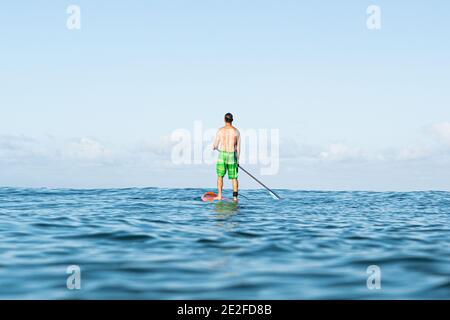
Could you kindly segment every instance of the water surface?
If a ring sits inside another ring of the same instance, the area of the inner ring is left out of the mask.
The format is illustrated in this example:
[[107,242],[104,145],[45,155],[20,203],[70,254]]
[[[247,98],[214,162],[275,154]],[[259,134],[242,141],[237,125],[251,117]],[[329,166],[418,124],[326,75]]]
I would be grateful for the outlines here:
[[[199,198],[207,190],[142,188],[89,190],[0,188],[0,298],[25,299],[326,299],[334,298],[341,299],[450,299],[450,192],[381,193],[367,192],[329,192],[277,190],[284,200],[274,201],[264,190],[242,190],[244,196],[239,203],[202,203]],[[366,270],[369,265],[378,265],[381,271],[381,290],[369,290],[366,283],[368,276]],[[81,290],[67,290],[68,265],[78,265],[81,269]]]

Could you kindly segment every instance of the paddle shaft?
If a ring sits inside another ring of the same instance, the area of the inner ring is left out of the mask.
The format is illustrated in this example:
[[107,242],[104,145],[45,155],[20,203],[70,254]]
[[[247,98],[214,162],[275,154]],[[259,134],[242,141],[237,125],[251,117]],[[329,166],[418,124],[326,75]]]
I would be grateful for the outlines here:
[[274,195],[275,195],[276,198],[281,199],[277,194],[265,185],[250,173],[241,166],[239,164],[238,167],[251,177],[262,186]]
[[[241,166],[238,163],[238,167],[241,169],[257,182],[266,189],[272,194],[279,200],[282,198],[279,196],[273,191],[265,185],[250,173]],[[221,151],[217,148],[213,149],[220,152]],[[237,155],[235,151],[236,160],[237,159]]]

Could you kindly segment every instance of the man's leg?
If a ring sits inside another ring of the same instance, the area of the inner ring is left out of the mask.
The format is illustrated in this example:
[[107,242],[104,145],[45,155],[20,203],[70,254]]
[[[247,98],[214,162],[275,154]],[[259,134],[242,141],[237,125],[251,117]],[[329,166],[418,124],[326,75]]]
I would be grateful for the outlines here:
[[237,194],[238,192],[238,179],[232,179],[233,193],[233,200],[236,201],[238,200]]
[[219,176],[218,176],[217,180],[217,184],[218,194],[216,198],[217,200],[221,200],[222,198],[223,181],[223,177]]
[[236,153],[232,153],[232,158],[229,159],[228,170],[228,177],[232,180],[233,192],[233,199],[234,201],[238,201],[238,165],[236,157]]
[[219,156],[216,165],[216,172],[218,177],[217,180],[217,184],[218,194],[216,198],[214,199],[218,200],[221,200],[222,198],[223,178],[226,172],[226,166],[224,160],[222,151],[221,153],[220,151]]

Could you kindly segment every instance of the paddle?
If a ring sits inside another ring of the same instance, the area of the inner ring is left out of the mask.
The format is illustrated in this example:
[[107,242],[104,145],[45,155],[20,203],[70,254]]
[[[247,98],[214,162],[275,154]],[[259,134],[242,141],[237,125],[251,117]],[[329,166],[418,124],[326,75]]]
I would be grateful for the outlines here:
[[241,169],[266,189],[267,189],[272,197],[273,198],[276,200],[281,200],[281,197],[280,197],[273,191],[256,178],[241,166],[239,165],[237,166]]
[[[262,186],[269,191],[269,192],[273,199],[277,200],[281,200],[281,197],[279,196],[273,191],[265,185],[250,173],[241,166],[238,163],[238,167],[241,169]],[[214,148],[214,150],[221,151],[217,148]]]

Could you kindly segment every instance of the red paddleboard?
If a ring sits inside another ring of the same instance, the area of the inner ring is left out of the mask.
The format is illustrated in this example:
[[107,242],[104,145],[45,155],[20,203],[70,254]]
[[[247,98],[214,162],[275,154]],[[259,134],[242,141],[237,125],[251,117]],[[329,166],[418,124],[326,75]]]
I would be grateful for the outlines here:
[[[202,195],[201,200],[205,202],[208,202],[215,201],[214,198],[218,195],[213,192],[206,192],[206,193]],[[222,197],[222,201],[226,201],[229,199],[223,198]]]

